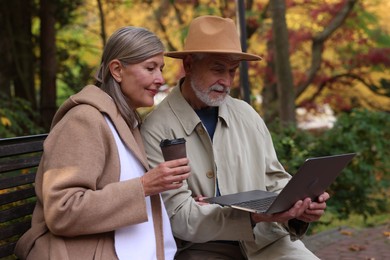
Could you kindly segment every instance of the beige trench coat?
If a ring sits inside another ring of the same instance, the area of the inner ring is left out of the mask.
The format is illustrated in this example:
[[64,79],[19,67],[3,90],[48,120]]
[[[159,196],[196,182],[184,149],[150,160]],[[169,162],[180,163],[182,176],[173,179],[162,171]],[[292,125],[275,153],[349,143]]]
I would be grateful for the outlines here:
[[180,189],[163,193],[163,198],[168,212],[175,237],[181,240],[196,243],[202,243],[214,240],[231,240],[240,241],[248,257],[277,240],[290,234],[295,239],[304,234],[308,225],[304,223],[297,235],[295,229],[289,228],[277,223],[259,223],[252,230],[249,213],[213,205],[199,206],[192,197],[197,195],[210,196],[215,196],[217,181],[222,195],[255,189],[260,189],[277,192],[283,188],[291,177],[284,169],[277,158],[270,134],[263,121],[255,110],[243,101],[227,97],[227,101],[219,107],[219,116],[212,142],[209,136],[197,115],[181,94],[178,85],[172,91],[146,119],[142,125],[141,130],[149,162],[152,167],[163,161],[159,145],[160,140],[167,138],[185,138],[191,169],[191,176]]

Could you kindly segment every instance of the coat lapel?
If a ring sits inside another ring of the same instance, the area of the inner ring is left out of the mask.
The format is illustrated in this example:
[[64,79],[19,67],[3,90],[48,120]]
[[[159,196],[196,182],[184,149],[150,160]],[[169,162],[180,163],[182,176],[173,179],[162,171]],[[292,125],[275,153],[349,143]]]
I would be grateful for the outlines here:
[[125,121],[119,116],[118,115],[117,120],[112,119],[113,121],[114,126],[116,127],[119,134],[123,141],[126,145],[134,154],[139,160],[145,168],[145,169],[149,169],[149,168],[146,155],[144,148],[143,143],[138,127],[136,127],[131,131],[129,131],[129,128]]

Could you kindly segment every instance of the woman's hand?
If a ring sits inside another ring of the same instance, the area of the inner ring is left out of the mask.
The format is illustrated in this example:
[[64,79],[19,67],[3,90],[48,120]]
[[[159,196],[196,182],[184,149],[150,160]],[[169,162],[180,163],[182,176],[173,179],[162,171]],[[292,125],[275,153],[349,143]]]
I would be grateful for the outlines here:
[[168,190],[180,188],[183,185],[183,181],[189,177],[190,173],[190,167],[188,166],[189,158],[183,158],[175,160],[167,161],[160,164],[155,168],[148,171],[141,177],[141,181],[143,185],[144,191],[146,196],[157,194]]

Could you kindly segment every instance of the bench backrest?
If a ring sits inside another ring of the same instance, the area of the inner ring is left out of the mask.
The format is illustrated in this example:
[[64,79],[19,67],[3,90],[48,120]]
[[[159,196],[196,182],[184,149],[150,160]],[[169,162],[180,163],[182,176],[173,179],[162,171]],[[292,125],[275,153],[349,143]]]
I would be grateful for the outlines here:
[[15,245],[20,236],[31,226],[31,215],[35,206],[36,201],[35,196],[34,183],[37,167],[40,161],[43,148],[43,143],[48,134],[28,136],[0,139],[0,259],[4,257],[12,257]]

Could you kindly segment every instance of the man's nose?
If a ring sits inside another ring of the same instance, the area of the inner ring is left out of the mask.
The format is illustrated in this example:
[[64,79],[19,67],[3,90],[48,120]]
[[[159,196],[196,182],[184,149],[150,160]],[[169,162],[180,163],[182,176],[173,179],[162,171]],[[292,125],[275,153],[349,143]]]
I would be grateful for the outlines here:
[[224,74],[218,81],[218,84],[223,85],[221,86],[231,87],[231,85],[233,81],[233,79],[229,73]]

